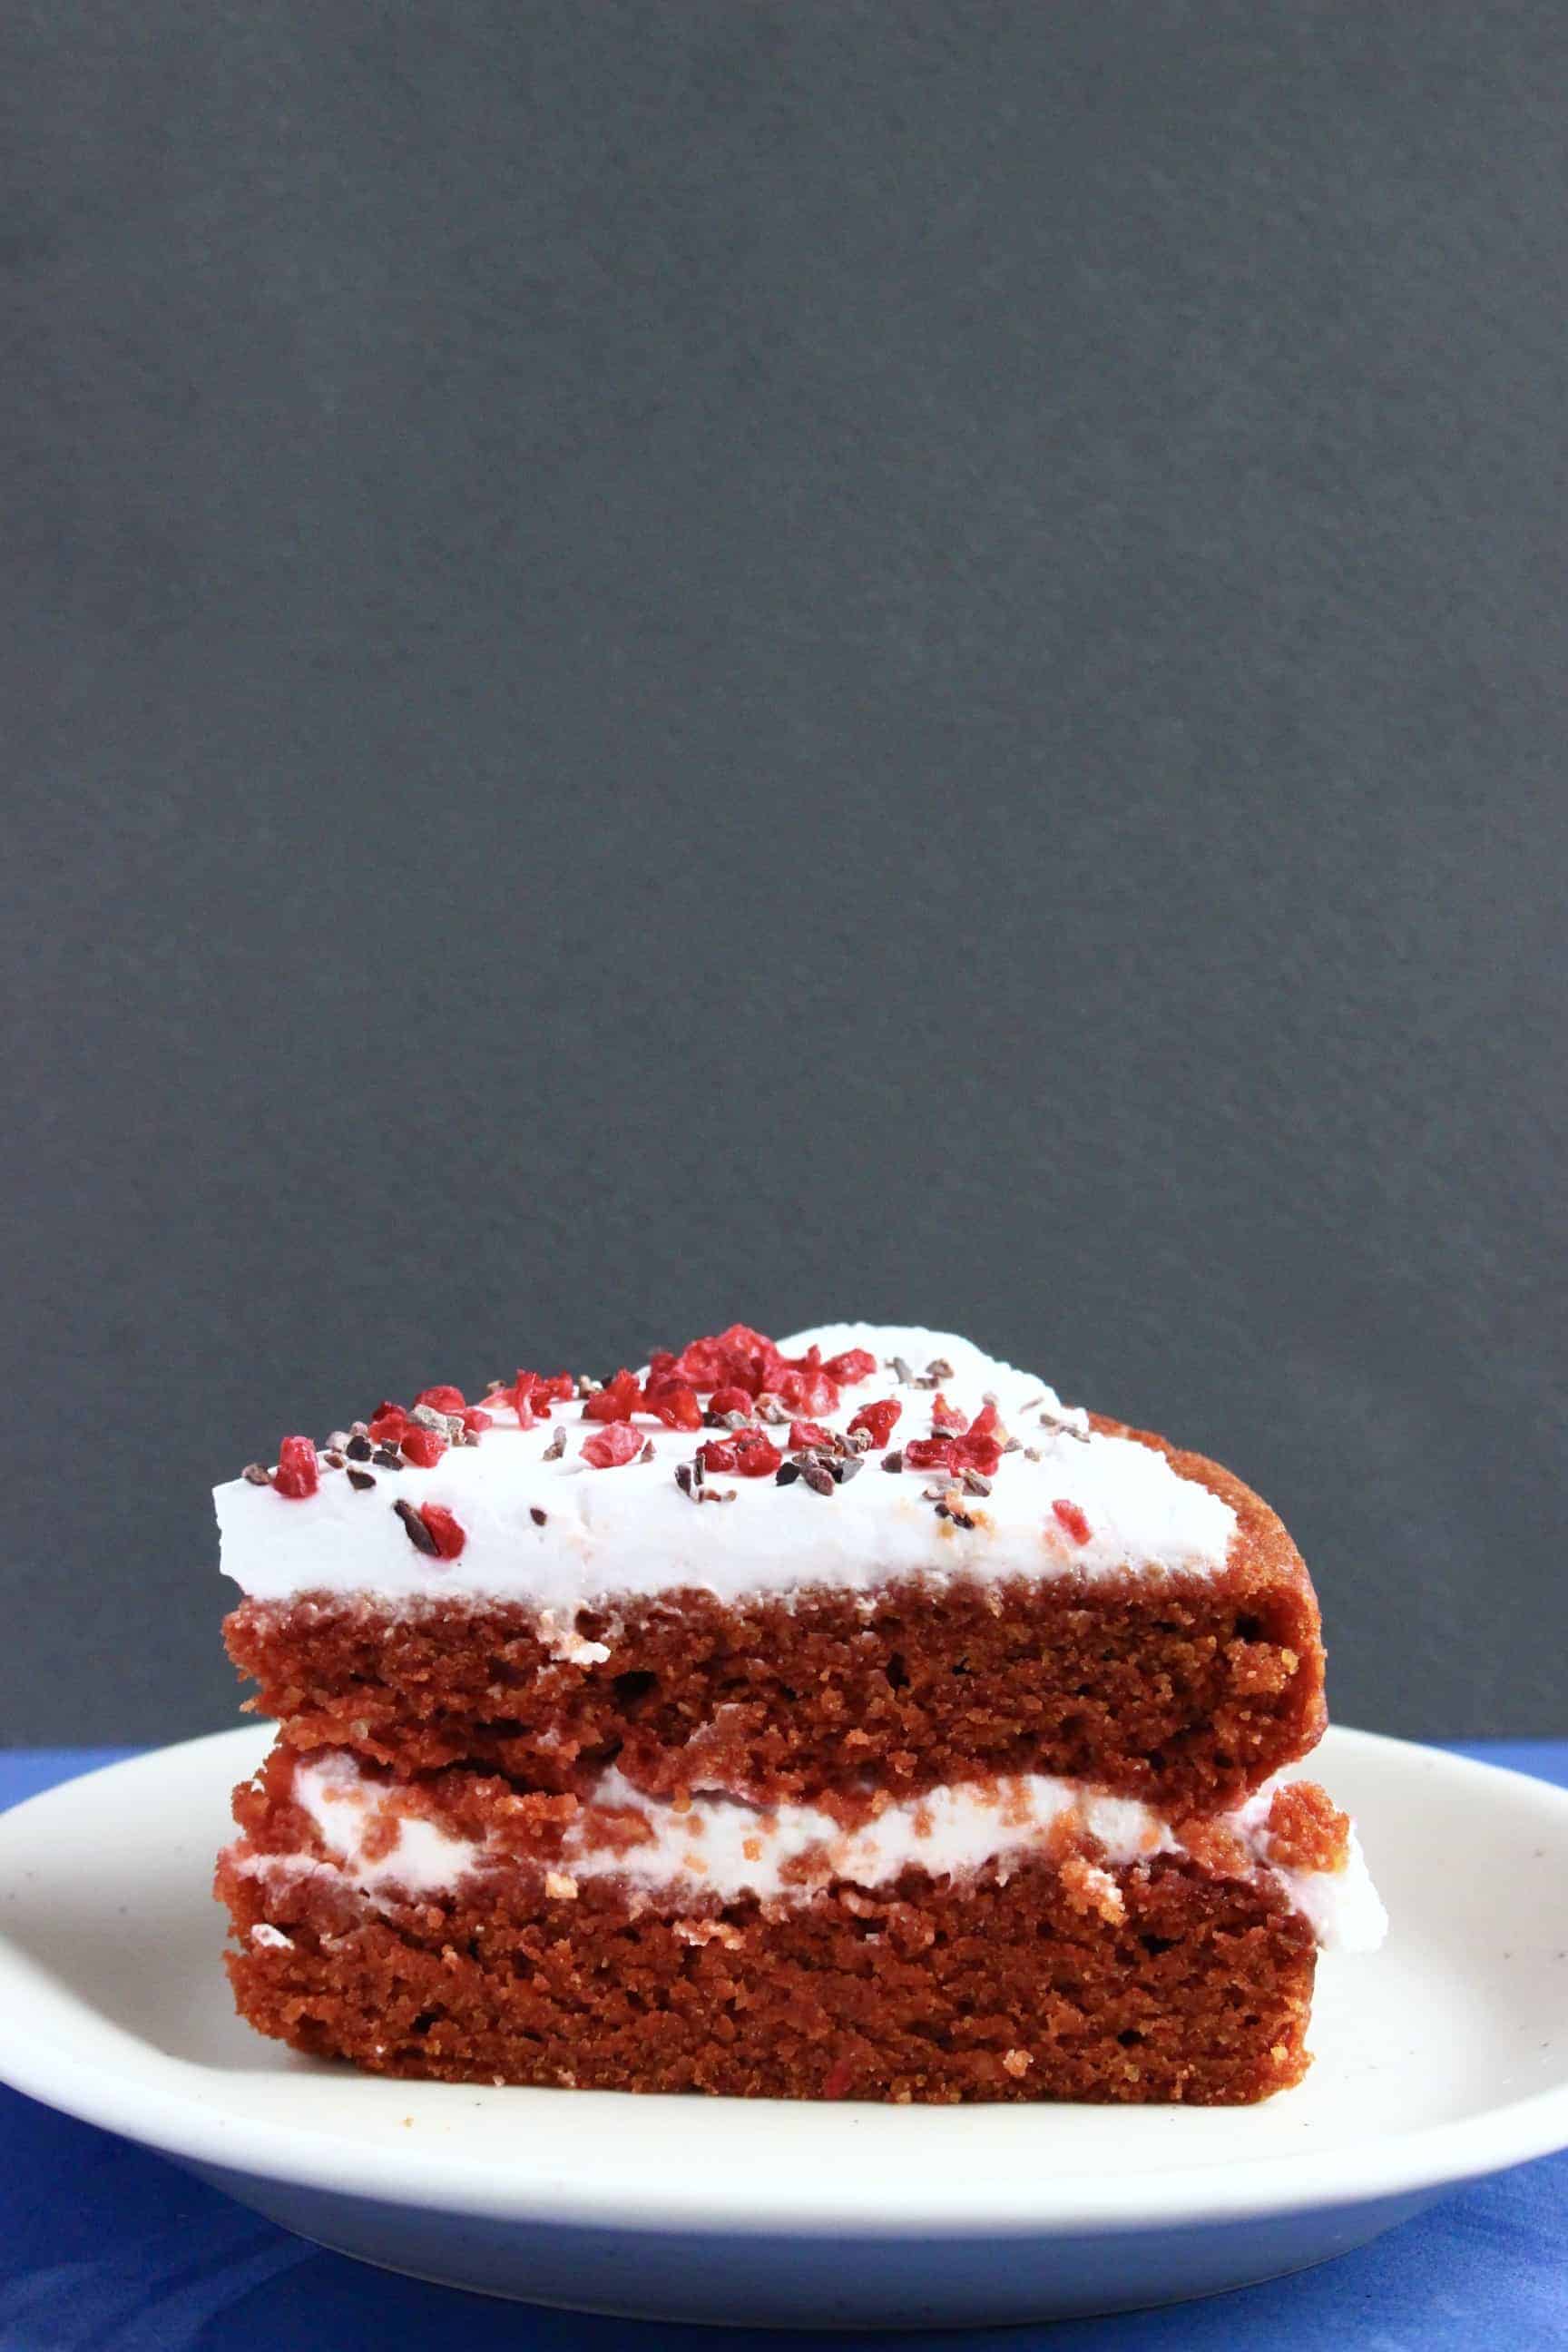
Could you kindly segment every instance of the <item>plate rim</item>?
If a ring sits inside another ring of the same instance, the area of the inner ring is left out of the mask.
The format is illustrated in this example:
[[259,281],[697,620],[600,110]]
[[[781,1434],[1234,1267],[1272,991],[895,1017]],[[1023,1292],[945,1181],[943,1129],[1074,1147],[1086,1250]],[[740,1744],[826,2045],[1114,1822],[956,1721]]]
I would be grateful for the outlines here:
[[[232,2116],[179,2085],[181,2073],[213,2072],[163,2052],[121,2025],[146,2072],[116,2072],[47,2036],[28,2039],[26,1994],[37,1966],[0,1930],[0,2081],[58,2110],[187,2164],[316,2191],[490,2221],[676,2233],[872,2235],[884,2238],[1100,2234],[1231,2223],[1436,2192],[1568,2147],[1568,2054],[1563,2081],[1466,2118],[1378,2133],[1356,2146],[1086,2179],[1027,2171],[972,2186],[936,2167],[929,2202],[901,2191],[896,2205],[878,2204],[874,2183],[848,2163],[826,2183],[772,2179],[760,2196],[742,2176],[689,2189],[677,2165],[656,2184],[550,2177],[548,2162],[500,2171],[493,2159],[418,2139],[371,2145],[325,2127],[255,2116]],[[1559,1832],[1568,1853],[1568,1790],[1511,1768],[1337,1724],[1329,1736],[1335,1747],[1422,1762],[1452,1780],[1507,1782]],[[272,1727],[244,1726],[172,1743],[62,1780],[0,1813],[0,1868],[13,1823],[68,1802],[89,1783],[151,1774],[195,1750],[229,1750],[242,1778],[246,1753],[264,1753]],[[753,2107],[775,2103],[680,2099],[688,2121],[709,2106]],[[833,2110],[842,2126],[875,2107],[847,2100]],[[531,2098],[614,2097],[535,2088]],[[973,2111],[936,2108],[901,2111],[933,2118]]]

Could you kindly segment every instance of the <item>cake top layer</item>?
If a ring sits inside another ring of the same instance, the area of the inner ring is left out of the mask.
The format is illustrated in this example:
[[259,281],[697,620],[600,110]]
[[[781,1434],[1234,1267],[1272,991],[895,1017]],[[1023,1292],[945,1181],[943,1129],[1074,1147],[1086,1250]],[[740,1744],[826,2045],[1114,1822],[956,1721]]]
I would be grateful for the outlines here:
[[918,1328],[833,1324],[774,1344],[742,1326],[602,1385],[526,1372],[470,1405],[454,1388],[431,1389],[409,1410],[389,1404],[317,1450],[306,1438],[285,1439],[273,1471],[257,1466],[215,1491],[225,1570],[250,1598],[277,1601],[309,1593],[518,1601],[559,1613],[564,1654],[571,1654],[573,1611],[605,1600],[695,1586],[726,1600],[814,1586],[866,1589],[919,1572],[1001,1577],[1220,1571],[1237,1523],[1230,1506],[1149,1446],[1097,1430],[1043,1381],[989,1357],[966,1339]]

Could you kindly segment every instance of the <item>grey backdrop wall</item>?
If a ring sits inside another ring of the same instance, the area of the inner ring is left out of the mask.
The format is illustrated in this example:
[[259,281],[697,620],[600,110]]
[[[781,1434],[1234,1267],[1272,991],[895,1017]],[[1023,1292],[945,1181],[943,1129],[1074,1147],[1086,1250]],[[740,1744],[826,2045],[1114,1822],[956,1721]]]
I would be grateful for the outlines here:
[[777,1328],[841,1312],[960,1326],[1083,1396],[1221,1454],[1279,1503],[1321,1580],[1341,1712],[1403,1732],[1563,1731],[1568,1591],[1563,1572],[1563,255],[1568,248],[1568,22],[1556,5],[765,5],[173,6],[34,0],[2,26],[5,868],[18,1072],[5,1152],[10,1290],[0,1737],[150,1740],[229,1719],[206,1487],[294,1427],[319,1432],[382,1394],[561,1358],[593,1368],[738,1315]]

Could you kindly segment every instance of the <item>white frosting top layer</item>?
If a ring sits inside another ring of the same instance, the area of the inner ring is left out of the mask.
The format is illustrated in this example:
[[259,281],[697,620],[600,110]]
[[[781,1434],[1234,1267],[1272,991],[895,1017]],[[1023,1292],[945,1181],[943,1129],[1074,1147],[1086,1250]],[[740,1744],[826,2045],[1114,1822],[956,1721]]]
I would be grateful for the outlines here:
[[[804,1900],[834,1880],[872,1889],[916,1866],[940,1877],[959,1877],[1041,1847],[1065,1815],[1100,1844],[1103,1864],[1117,1869],[1179,1850],[1171,1824],[1152,1808],[1048,1776],[1023,1774],[994,1784],[954,1784],[892,1803],[867,1825],[846,1832],[827,1812],[804,1803],[764,1810],[721,1797],[699,1798],[681,1810],[639,1792],[612,1769],[593,1790],[592,1804],[641,1817],[643,1843],[595,1843],[595,1814],[579,1817],[547,1879],[547,1890],[569,1900],[582,1879],[612,1874],[669,1905],[704,1897],[726,1904],[745,1895]],[[508,1858],[503,1847],[452,1835],[426,1816],[388,1809],[389,1785],[368,1778],[347,1752],[331,1750],[298,1766],[292,1793],[319,1832],[331,1869],[368,1897],[437,1894]],[[1346,1865],[1333,1872],[1285,1871],[1267,1858],[1267,1820],[1277,1781],[1219,1822],[1240,1841],[1256,1868],[1269,1873],[1325,1948],[1370,1951],[1381,1942],[1388,1923],[1352,1832]],[[258,1869],[321,1866],[296,1857],[257,1857]],[[1108,1878],[1102,1898],[1119,1900]]]
[[[577,1401],[555,1402],[551,1420],[522,1431],[511,1408],[480,1399],[496,1422],[473,1446],[451,1447],[433,1468],[360,1466],[376,1484],[360,1491],[345,1472],[322,1466],[318,1492],[300,1501],[239,1478],[216,1489],[224,1570],[249,1597],[276,1601],[308,1592],[372,1595],[384,1603],[428,1597],[519,1600],[563,1613],[603,1600],[692,1586],[726,1601],[817,1585],[867,1589],[915,1571],[1045,1577],[1068,1572],[1217,1572],[1226,1558],[1236,1516],[1215,1495],[1176,1474],[1162,1455],[1130,1440],[1089,1433],[1043,1381],[994,1360],[963,1338],[917,1328],[838,1324],[802,1333],[779,1344],[786,1355],[866,1349],[882,1369],[843,1391],[837,1412],[814,1416],[824,1428],[844,1432],[863,1403],[890,1396],[902,1407],[889,1446],[931,1435],[933,1389],[903,1382],[888,1367],[897,1356],[920,1378],[934,1360],[952,1366],[940,1391],[971,1419],[990,1394],[1019,1448],[1004,1455],[986,1496],[964,1499],[973,1528],[939,1514],[924,1489],[947,1483],[941,1472],[884,1473],[879,1445],[851,1479],[821,1495],[803,1478],[791,1485],[713,1473],[707,1483],[734,1498],[721,1506],[694,1504],[676,1483],[675,1469],[723,1431],[674,1432],[641,1413],[632,1425],[652,1446],[652,1459],[599,1469],[582,1459],[583,1443],[595,1432]],[[462,1554],[449,1561],[416,1549],[394,1504],[449,1510],[464,1533]],[[766,1435],[788,1453],[788,1428],[768,1427]],[[1052,1507],[1059,1501],[1083,1516],[1066,1525]],[[563,1428],[565,1454],[545,1458]]]

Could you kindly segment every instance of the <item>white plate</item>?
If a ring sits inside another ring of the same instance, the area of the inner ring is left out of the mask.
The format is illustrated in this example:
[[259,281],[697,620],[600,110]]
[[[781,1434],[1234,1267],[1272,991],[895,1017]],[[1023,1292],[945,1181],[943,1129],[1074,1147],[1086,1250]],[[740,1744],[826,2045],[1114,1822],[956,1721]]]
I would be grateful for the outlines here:
[[160,2150],[289,2228],[342,2252],[440,2282],[600,2312],[752,2324],[904,2326],[1021,2321],[1177,2299],[1271,2277],[1362,2243],[1458,2183],[1568,2144],[1568,1794],[1510,1773],[1366,1734],[1332,1730],[1310,1765],[1353,1811],[1395,1927],[1382,1955],[1321,1965],[1313,2070],[1302,2086],[1253,2109],[819,2105],[405,2084],[296,2058],[237,2021],[219,1962],[224,1921],[208,1895],[214,1853],[228,1832],[227,1791],[258,1763],[271,1733],[252,1727],[186,1743],[65,1783],[0,1817],[0,2076],[37,2098]]

